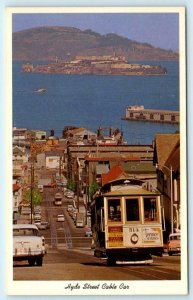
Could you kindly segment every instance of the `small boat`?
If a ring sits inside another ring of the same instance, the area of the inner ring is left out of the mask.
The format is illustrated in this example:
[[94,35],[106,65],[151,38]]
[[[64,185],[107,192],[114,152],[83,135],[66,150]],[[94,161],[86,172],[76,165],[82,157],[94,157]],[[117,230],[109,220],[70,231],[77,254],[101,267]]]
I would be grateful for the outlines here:
[[46,89],[45,88],[41,88],[34,91],[38,93],[42,93],[46,92]]

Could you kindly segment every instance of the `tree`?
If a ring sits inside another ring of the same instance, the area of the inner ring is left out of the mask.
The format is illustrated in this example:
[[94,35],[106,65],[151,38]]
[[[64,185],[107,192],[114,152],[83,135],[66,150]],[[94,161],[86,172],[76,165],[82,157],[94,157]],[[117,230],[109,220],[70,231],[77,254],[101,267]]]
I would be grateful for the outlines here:
[[[39,205],[41,203],[42,199],[42,197],[38,189],[37,188],[33,188],[32,191],[32,203],[33,207],[35,205]],[[31,189],[28,189],[25,193],[24,195],[25,199],[29,205],[30,203],[31,205]]]
[[68,180],[67,185],[66,184],[67,189],[72,190],[74,193],[76,186],[76,185],[74,181],[70,180]]
[[99,186],[97,182],[95,182],[97,181],[93,182],[89,188],[89,192],[90,198],[92,198],[94,194],[99,188]]

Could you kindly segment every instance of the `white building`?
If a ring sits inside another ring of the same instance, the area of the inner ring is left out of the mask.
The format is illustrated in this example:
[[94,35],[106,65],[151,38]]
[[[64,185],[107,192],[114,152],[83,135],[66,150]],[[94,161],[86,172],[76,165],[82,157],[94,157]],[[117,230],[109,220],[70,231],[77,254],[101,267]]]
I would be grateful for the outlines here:
[[70,134],[72,138],[76,141],[81,141],[85,140],[89,141],[96,140],[97,135],[96,134],[96,133],[91,131],[84,128],[79,128],[71,130],[70,129]]
[[42,130],[31,130],[32,134],[33,134],[35,139],[38,140],[45,140],[46,138],[46,131]]
[[13,142],[25,141],[27,138],[27,129],[25,128],[19,128],[13,127]]
[[12,157],[13,165],[13,175],[16,176],[22,176],[24,175],[25,167],[26,163],[27,165],[28,159],[28,155],[25,150],[25,148],[21,148],[21,147],[16,146],[14,147],[13,148],[13,153]]
[[46,168],[51,169],[59,169],[62,164],[62,157],[60,152],[54,151],[49,151],[45,153],[46,157]]
[[14,183],[13,184],[13,213],[17,213],[18,212],[19,206],[22,201],[22,190],[20,186],[18,184]]

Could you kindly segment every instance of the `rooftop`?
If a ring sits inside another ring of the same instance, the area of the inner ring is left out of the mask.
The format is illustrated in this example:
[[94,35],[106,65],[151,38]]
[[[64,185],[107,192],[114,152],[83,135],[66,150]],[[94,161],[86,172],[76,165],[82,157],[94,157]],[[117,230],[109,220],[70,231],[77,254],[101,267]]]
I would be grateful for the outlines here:
[[110,182],[121,177],[126,178],[127,176],[124,172],[123,168],[119,165],[118,164],[116,165],[110,169],[108,173],[104,174],[101,175],[102,182],[102,186],[109,182]]
[[180,134],[178,133],[174,134],[157,134],[155,138],[156,148],[157,161],[160,166],[166,165],[165,164],[168,158],[176,146],[176,144],[178,144],[180,140]]
[[155,190],[151,191],[146,189],[141,186],[135,185],[128,185],[130,184],[123,186],[114,186],[112,191],[108,192],[102,195],[105,196],[114,196],[133,195],[137,196],[138,195],[146,195],[144,196],[151,195],[151,196],[154,195],[159,194],[159,192]]

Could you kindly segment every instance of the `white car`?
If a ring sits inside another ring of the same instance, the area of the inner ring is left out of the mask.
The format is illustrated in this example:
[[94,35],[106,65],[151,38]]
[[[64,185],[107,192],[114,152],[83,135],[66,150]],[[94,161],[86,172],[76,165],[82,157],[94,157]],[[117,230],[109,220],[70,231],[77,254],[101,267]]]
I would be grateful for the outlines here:
[[45,221],[41,221],[43,222],[40,222],[37,226],[39,230],[45,230],[49,228],[49,223]]
[[59,214],[57,217],[57,221],[60,222],[64,222],[65,220],[65,218],[63,214]]
[[43,262],[43,257],[46,253],[45,248],[45,240],[43,236],[40,236],[39,231],[36,225],[32,224],[14,224],[13,227],[13,260],[16,261],[20,261],[27,260],[30,266],[34,266],[35,264],[38,266],[42,266]]
[[72,192],[68,192],[64,195],[69,199],[73,199],[74,197],[74,193]]
[[171,256],[173,254],[181,254],[181,234],[179,233],[172,233],[174,234],[170,234],[169,237],[167,245],[167,248],[169,256]]
[[73,205],[69,204],[67,207],[67,211],[70,212],[74,210],[74,209]]
[[85,236],[88,237],[92,237],[92,233],[91,228],[87,227],[85,230]]
[[41,214],[37,213],[38,214],[34,214],[34,220],[41,220]]
[[39,227],[41,224],[41,220],[36,220],[35,222],[34,220],[34,225],[37,226],[38,230],[39,228]]

